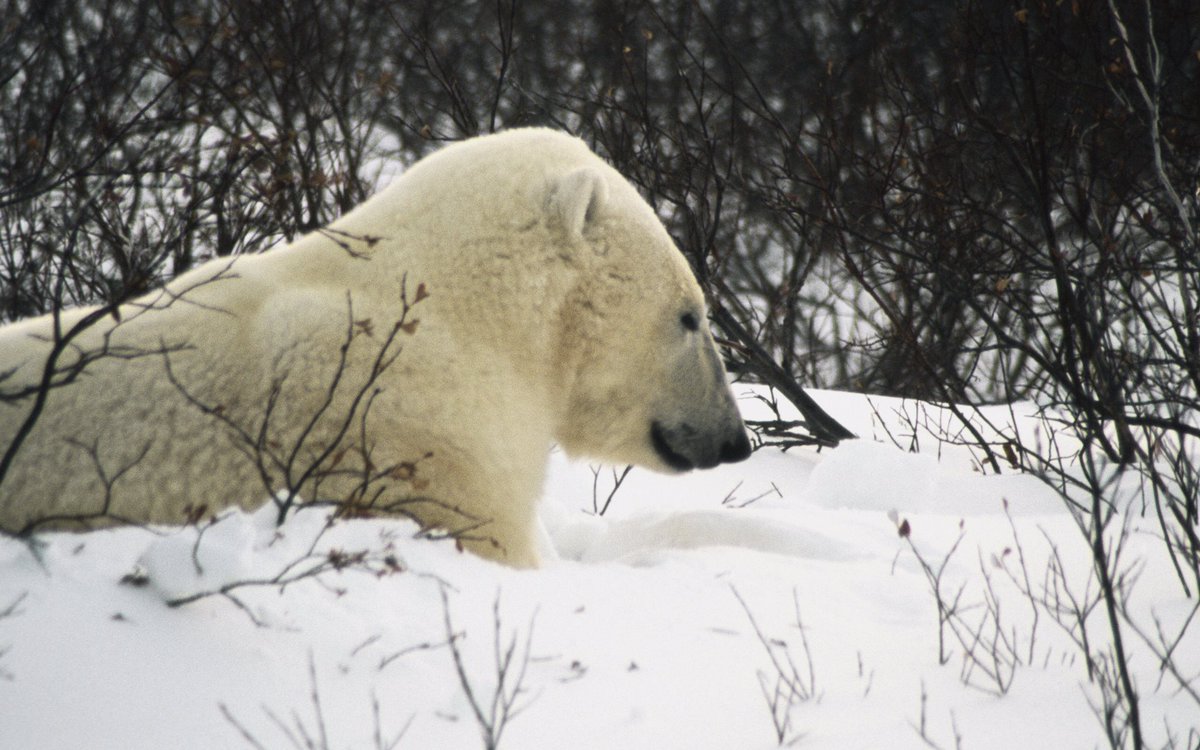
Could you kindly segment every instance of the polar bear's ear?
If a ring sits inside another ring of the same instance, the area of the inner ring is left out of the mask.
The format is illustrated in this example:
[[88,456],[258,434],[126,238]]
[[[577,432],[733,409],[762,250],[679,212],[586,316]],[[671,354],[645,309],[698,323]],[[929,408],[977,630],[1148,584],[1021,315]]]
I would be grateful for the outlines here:
[[549,190],[548,205],[549,211],[558,219],[571,237],[581,236],[585,225],[597,216],[607,201],[608,195],[608,187],[601,174],[592,167],[583,167],[553,180]]

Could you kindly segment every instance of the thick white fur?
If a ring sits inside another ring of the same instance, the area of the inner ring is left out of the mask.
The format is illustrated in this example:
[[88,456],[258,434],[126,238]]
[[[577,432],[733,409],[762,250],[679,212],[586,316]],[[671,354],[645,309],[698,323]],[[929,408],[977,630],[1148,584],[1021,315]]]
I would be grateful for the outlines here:
[[[389,332],[422,283],[429,294],[408,313],[417,328],[397,335],[402,350],[366,395],[350,433],[323,465],[323,483],[301,488],[308,499],[345,500],[366,471],[396,470],[373,485],[383,494],[358,499],[458,534],[471,551],[518,566],[536,566],[536,511],[548,448],[556,441],[572,454],[666,470],[745,457],[745,433],[705,325],[703,297],[688,267],[649,206],[624,179],[574,137],[531,128],[461,142],[420,161],[386,189],[321,232],[261,255],[211,261],[99,322],[73,342],[62,363],[107,346],[108,355],[88,364],[74,382],[51,390],[45,409],[0,488],[0,527],[13,532],[38,528],[82,528],[118,521],[179,523],[187,506],[255,508],[284,483],[281,466],[257,467],[254,450],[285,458],[318,413],[293,467],[300,470],[331,441]],[[17,368],[0,386],[4,393],[39,381],[54,323],[45,316],[0,328],[0,373]],[[32,406],[31,398],[0,404],[0,450],[6,447]],[[332,407],[322,411],[349,329],[354,331]],[[77,309],[61,315],[62,331],[89,312]],[[699,331],[680,323],[685,313],[700,321]],[[104,512],[104,519],[64,521]]]

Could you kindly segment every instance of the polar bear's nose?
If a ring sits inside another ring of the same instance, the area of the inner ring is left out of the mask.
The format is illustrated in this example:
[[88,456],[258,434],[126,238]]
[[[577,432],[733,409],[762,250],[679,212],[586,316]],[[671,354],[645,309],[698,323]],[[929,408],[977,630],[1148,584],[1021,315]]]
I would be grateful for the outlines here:
[[749,457],[751,453],[751,445],[744,429],[741,429],[734,440],[725,442],[722,446],[720,454],[720,463],[730,463],[742,461]]
[[714,467],[721,463],[741,461],[750,455],[751,447],[746,433],[739,420],[735,437],[728,439],[726,435],[714,435],[700,431],[686,423],[673,427],[667,427],[657,422],[653,423],[651,429],[651,441],[657,454],[668,466],[677,471],[686,471],[697,468],[705,469]]
[[731,440],[727,440],[720,444],[720,449],[715,458],[706,455],[695,463],[698,468],[706,469],[714,467],[722,463],[730,463],[742,461],[749,457],[751,450],[750,443],[744,429],[739,428],[736,437]]

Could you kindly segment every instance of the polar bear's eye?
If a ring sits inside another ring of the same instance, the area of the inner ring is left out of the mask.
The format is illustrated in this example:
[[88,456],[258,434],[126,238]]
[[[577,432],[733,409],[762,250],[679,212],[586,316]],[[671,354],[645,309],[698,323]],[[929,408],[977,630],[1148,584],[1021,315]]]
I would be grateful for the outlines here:
[[690,312],[685,312],[680,317],[680,322],[683,327],[689,331],[696,331],[699,327],[699,323],[696,315]]

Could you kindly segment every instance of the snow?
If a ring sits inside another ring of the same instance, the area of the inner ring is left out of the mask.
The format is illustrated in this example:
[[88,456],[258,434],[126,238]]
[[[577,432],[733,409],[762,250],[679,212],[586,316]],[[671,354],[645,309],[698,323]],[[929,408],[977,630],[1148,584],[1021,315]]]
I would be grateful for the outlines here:
[[[513,571],[459,552],[452,541],[417,538],[411,523],[385,520],[327,521],[323,509],[302,510],[277,529],[275,508],[223,515],[211,526],[170,529],[119,528],[80,535],[44,534],[36,547],[0,538],[0,655],[0,748],[378,748],[461,748],[486,746],[454,659],[486,720],[503,671],[501,694],[514,708],[498,739],[505,748],[772,748],[787,740],[805,748],[1093,748],[1107,745],[1095,708],[1101,697],[1069,632],[1021,594],[1022,561],[1035,590],[1042,591],[1052,547],[1077,596],[1088,587],[1089,549],[1061,500],[1038,480],[1018,473],[983,474],[973,450],[905,432],[905,414],[944,420],[935,406],[818,391],[812,395],[862,438],[831,450],[763,448],[743,463],[673,478],[634,469],[620,486],[604,516],[594,514],[613,486],[614,473],[552,454],[542,516],[555,555],[538,571]],[[1140,564],[1132,601],[1148,622],[1178,628],[1193,610],[1163,558],[1152,518],[1129,513],[1125,560]],[[1200,712],[1139,639],[1128,638],[1151,747],[1200,726]],[[940,647],[938,608],[921,560],[942,573],[943,597],[961,596],[962,621],[989,633],[997,618],[1015,653],[992,679],[948,629]],[[1175,652],[1187,674],[1200,673],[1200,643],[1193,626]],[[770,703],[780,672],[794,678],[798,692]],[[766,408],[742,386],[744,411],[762,418]],[[992,415],[1003,422],[1024,408],[1015,404]],[[1098,613],[1088,623],[1094,638],[1105,633]],[[233,587],[174,607],[167,602]]]

